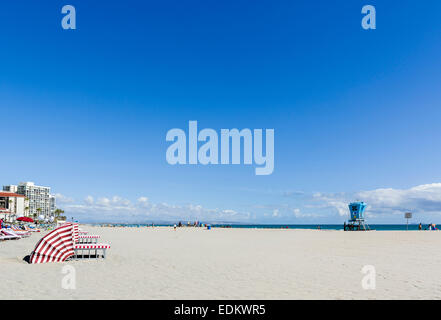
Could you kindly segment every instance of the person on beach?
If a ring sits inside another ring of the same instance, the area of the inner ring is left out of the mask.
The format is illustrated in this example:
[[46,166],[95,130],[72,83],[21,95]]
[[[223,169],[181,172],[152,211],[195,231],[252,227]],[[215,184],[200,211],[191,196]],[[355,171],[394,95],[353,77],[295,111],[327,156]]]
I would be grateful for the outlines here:
[[422,224],[420,222],[418,229],[421,230],[422,230]]
[[177,226],[178,225],[174,224],[174,231],[176,231]]

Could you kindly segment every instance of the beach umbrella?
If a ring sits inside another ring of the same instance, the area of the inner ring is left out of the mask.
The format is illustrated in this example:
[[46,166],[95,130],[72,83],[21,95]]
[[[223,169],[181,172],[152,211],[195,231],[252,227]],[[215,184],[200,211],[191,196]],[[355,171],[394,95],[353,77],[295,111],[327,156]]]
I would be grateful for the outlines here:
[[34,264],[38,263],[55,262],[61,262],[74,255],[74,251],[73,248],[74,244],[73,239],[73,225],[69,223],[62,226],[52,231],[42,238],[37,244],[34,250],[30,256],[29,263]]
[[16,219],[17,221],[30,222],[34,222],[34,220],[32,218],[28,217],[20,217]]

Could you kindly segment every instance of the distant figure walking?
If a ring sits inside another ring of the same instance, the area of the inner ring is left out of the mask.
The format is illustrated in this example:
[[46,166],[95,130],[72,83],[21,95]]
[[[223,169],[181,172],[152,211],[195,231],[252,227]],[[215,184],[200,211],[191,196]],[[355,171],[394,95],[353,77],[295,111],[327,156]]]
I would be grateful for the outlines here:
[[418,229],[421,230],[422,230],[422,224],[420,222]]
[[177,226],[178,225],[174,224],[174,231],[176,231]]

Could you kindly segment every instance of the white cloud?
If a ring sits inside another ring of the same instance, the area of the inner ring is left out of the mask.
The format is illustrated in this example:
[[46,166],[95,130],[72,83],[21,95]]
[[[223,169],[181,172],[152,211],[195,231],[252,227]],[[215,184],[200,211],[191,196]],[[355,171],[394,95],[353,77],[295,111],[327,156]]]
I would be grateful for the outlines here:
[[134,202],[119,196],[107,197],[102,197],[95,201],[92,196],[87,196],[82,203],[74,203],[66,205],[65,209],[79,218],[87,220],[102,221],[141,221],[145,220],[166,221],[188,220],[192,221],[196,220],[229,222],[243,220],[250,217],[250,213],[240,213],[234,210],[209,209],[197,204],[177,205],[165,203],[150,203],[147,197],[140,197]]
[[407,210],[431,212],[441,212],[441,183],[431,183],[433,184],[428,184],[416,186],[409,189],[396,189],[388,188],[359,192],[358,196],[371,205],[386,211],[388,210],[401,212]]
[[320,204],[315,206],[314,205],[310,207],[328,208],[326,207],[329,207],[334,208],[340,216],[343,216],[348,215],[348,201],[345,194],[330,194],[328,195],[320,193],[317,193],[313,194],[312,198]]
[[73,198],[68,197],[63,195],[59,193],[58,193],[54,195],[56,199],[56,202],[59,203],[70,203],[74,202]]
[[291,210],[295,218],[312,218],[321,217],[321,215],[314,213],[306,213],[302,212],[299,208],[295,208]]
[[284,197],[296,197],[305,195],[305,192],[301,191],[286,191],[282,192],[282,194]]
[[348,203],[359,200],[368,203],[367,215],[403,214],[405,211],[409,211],[423,213],[441,213],[441,183],[433,183],[431,184],[420,185],[406,189],[381,188],[353,193],[323,194],[317,193],[312,196],[315,203],[309,207],[322,208],[332,208],[341,216],[348,215]]
[[148,198],[146,197],[139,197],[137,201],[141,203],[148,203]]
[[97,199],[97,204],[101,206],[105,206],[106,207],[110,206],[111,203],[109,198],[104,197]]
[[91,205],[94,203],[94,198],[92,196],[88,195],[85,199],[85,203]]

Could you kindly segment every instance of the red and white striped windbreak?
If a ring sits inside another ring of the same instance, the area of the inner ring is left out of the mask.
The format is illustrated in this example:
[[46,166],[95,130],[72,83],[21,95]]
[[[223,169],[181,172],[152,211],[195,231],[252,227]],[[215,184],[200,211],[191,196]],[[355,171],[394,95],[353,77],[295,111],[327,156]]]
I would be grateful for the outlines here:
[[79,236],[79,227],[77,223],[73,224],[73,240],[74,244],[78,242]]
[[53,262],[59,262],[64,261],[71,256],[74,255],[73,244],[73,230],[74,224],[66,224],[52,231],[41,239],[37,244],[34,250],[31,254],[29,262],[32,264],[40,263]]

